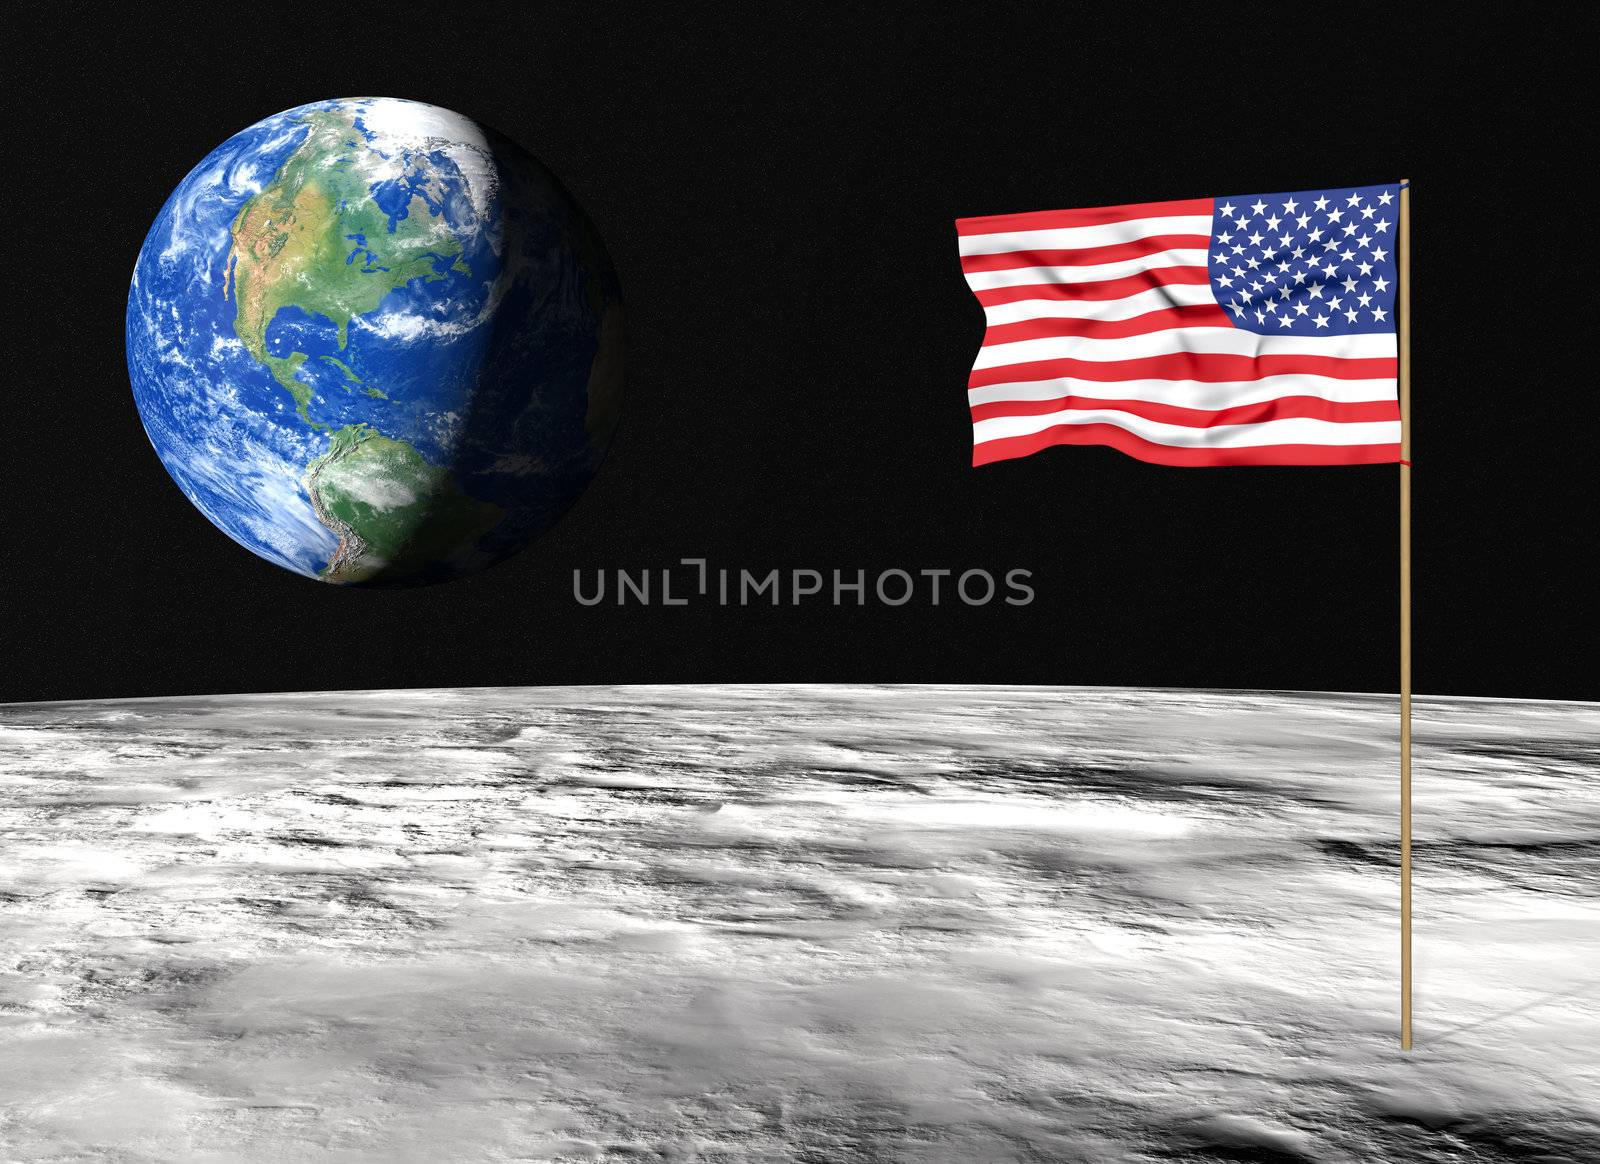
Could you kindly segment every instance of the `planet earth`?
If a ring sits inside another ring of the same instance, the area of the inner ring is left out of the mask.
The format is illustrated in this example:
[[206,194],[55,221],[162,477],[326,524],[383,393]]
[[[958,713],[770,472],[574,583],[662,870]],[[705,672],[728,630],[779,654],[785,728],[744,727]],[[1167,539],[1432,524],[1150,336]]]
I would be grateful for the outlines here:
[[623,347],[620,292],[614,269],[594,228],[556,178],[518,144],[458,113],[410,100],[363,98],[309,104],[260,121],[221,144],[178,185],[155,220],[138,258],[127,305],[126,350],[136,404],[152,445],[179,488],[213,524],[257,556],[324,582],[370,586],[422,585],[477,571],[518,551],[551,527],[594,477],[617,420]]

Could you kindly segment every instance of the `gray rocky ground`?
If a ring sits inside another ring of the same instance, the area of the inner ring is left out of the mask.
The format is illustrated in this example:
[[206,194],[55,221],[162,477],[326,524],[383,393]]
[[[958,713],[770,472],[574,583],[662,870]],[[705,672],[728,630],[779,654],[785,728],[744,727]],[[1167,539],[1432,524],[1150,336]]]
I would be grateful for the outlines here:
[[1417,1052],[1396,1050],[1396,701],[1391,697],[1146,690],[826,686],[497,689],[272,695],[0,706],[0,1158],[15,1160],[1031,1161],[1600,1160],[1600,706],[1427,698],[1417,703]]

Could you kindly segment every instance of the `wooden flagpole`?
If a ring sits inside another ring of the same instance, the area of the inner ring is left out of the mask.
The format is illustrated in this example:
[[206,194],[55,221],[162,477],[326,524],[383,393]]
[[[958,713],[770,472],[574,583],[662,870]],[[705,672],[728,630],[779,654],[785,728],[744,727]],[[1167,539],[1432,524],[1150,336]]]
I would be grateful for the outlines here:
[[1410,291],[1409,180],[1401,180],[1399,193],[1398,392],[1401,421],[1400,484],[1400,737],[1401,987],[1401,1050],[1412,1050],[1412,892],[1411,859],[1411,712],[1412,693],[1411,606]]

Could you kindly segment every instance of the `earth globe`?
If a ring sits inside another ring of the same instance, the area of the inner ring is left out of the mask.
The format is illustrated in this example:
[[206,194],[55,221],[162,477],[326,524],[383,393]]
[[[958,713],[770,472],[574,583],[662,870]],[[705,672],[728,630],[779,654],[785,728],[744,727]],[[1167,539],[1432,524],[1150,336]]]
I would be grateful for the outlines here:
[[243,547],[284,568],[327,583],[373,587],[427,584],[472,573],[517,552],[550,528],[593,479],[617,422],[624,344],[618,279],[597,233],[557,179],[520,146],[469,118],[436,106],[388,97],[322,101],[280,113],[234,135],[198,164],[171,194],[147,235],[132,279],[126,314],[126,352],[137,409],[156,453],[183,493],[213,523]]

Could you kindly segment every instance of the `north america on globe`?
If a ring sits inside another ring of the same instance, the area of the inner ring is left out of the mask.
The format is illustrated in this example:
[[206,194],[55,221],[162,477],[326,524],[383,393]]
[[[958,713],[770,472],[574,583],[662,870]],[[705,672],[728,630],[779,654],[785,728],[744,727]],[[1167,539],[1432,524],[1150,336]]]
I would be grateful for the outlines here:
[[620,402],[623,343],[620,288],[598,234],[556,178],[519,145],[457,112],[389,97],[320,101],[269,117],[222,143],[179,184],[154,222],[139,256],[127,300],[127,357],[136,404],[153,447],[179,488],[211,522],[252,553],[301,575],[338,585],[424,585],[472,573],[517,552],[551,527],[593,479],[613,432]]

